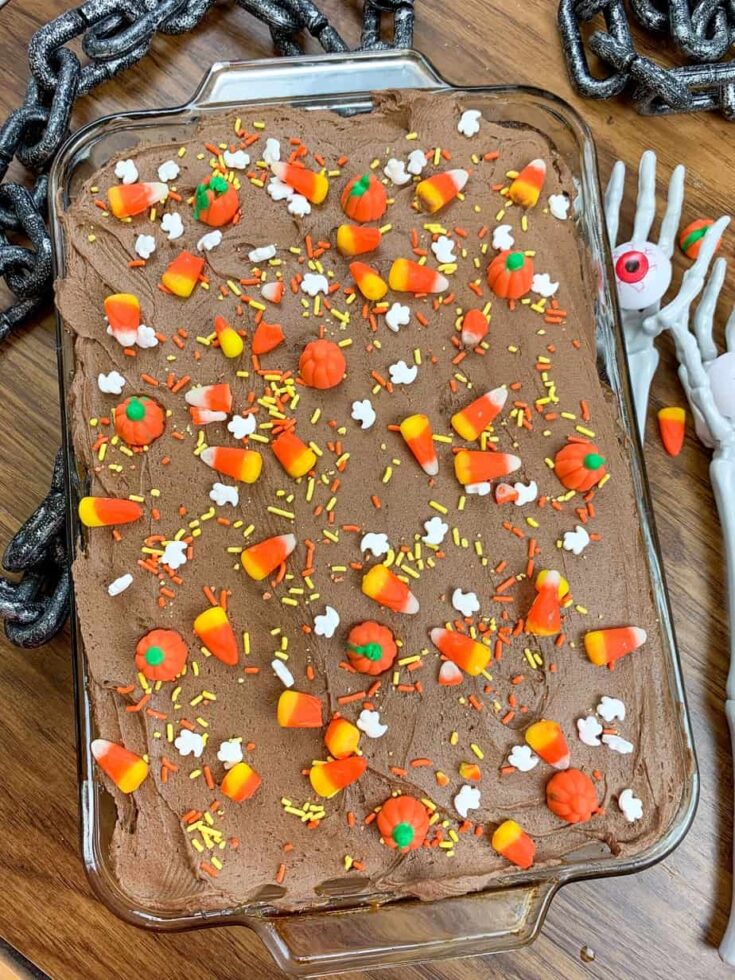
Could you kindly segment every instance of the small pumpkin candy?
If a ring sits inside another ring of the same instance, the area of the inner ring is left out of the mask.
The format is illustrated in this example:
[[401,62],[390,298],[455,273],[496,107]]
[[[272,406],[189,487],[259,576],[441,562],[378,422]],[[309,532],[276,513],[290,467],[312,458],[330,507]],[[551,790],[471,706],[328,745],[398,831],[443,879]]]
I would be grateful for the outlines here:
[[299,370],[301,378],[308,386],[323,390],[335,387],[341,383],[344,377],[346,368],[346,362],[341,350],[336,343],[323,339],[318,339],[308,343],[302,352],[299,362]]
[[154,400],[145,395],[138,396],[132,395],[114,408],[114,424],[117,435],[129,446],[138,447],[149,445],[162,435],[164,430],[165,414],[163,408]]
[[359,222],[367,222],[380,219],[385,213],[387,206],[387,194],[384,186],[371,172],[351,178],[343,191],[341,197],[341,205],[344,212],[351,220]]
[[488,266],[487,275],[488,284],[497,297],[502,299],[515,300],[520,299],[528,293],[533,283],[534,269],[533,261],[521,251],[506,250],[500,253]]
[[429,817],[425,806],[415,797],[408,795],[402,795],[386,800],[377,816],[378,829],[384,841],[389,847],[405,852],[419,848],[424,842],[429,826]]
[[170,629],[154,629],[143,635],[136,645],[135,660],[136,669],[144,674],[151,681],[172,681],[182,672],[188,656],[188,650],[185,640],[177,631]]
[[605,459],[600,453],[598,447],[590,443],[582,442],[570,442],[556,453],[554,460],[554,470],[557,477],[565,488],[581,492],[586,492],[599,483],[606,473]]
[[557,772],[546,785],[546,797],[547,805],[554,814],[566,822],[572,824],[587,822],[593,815],[602,811],[598,804],[594,785],[589,776],[574,767]]
[[234,186],[221,175],[215,174],[198,185],[195,192],[194,209],[194,215],[196,219],[212,227],[221,227],[230,223],[239,209],[240,205],[238,194]]
[[347,654],[350,664],[360,673],[371,675],[378,675],[390,669],[397,654],[397,646],[392,631],[387,627],[371,620],[367,620],[352,627],[348,636],[348,647]]

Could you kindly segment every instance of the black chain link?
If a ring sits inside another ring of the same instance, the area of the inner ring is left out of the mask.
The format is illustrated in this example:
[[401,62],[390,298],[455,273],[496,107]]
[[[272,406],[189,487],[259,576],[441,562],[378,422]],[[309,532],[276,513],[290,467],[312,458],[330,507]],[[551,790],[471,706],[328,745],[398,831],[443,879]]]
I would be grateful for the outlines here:
[[[634,18],[643,26],[658,35],[667,34],[682,56],[696,63],[668,69],[638,53],[633,43],[624,0],[560,0],[558,18],[562,42],[572,83],[580,94],[594,99],[609,99],[629,89],[637,110],[642,114],[663,114],[717,109],[728,119],[735,119],[735,61],[725,61],[735,45],[735,0],[628,0]],[[601,14],[604,18],[607,30],[596,30],[590,36],[586,46],[610,69],[606,77],[596,77],[590,70],[582,29]]]
[[[68,133],[75,100],[140,61],[148,53],[156,34],[177,35],[194,30],[217,0],[87,0],[78,7],[67,11],[34,33],[29,46],[30,79],[23,104],[0,125],[0,275],[16,299],[6,310],[0,310],[0,343],[45,305],[53,279],[50,237],[45,222],[48,179],[46,172]],[[16,583],[0,576],[0,613],[8,640],[21,647],[36,647],[49,641],[62,627],[68,615],[71,580],[64,534],[64,496],[62,451],[58,451],[49,495],[9,543],[2,561],[7,570],[24,574]],[[234,0],[236,4],[269,26],[276,52],[286,55],[303,53],[299,38],[305,30],[328,52],[344,52],[350,48],[311,0]],[[361,48],[411,47],[414,17],[414,0],[364,0]],[[3,181],[14,158],[36,177],[31,187]],[[393,14],[393,41],[381,41],[381,21],[384,14]],[[66,45],[78,38],[88,62],[84,64]]]

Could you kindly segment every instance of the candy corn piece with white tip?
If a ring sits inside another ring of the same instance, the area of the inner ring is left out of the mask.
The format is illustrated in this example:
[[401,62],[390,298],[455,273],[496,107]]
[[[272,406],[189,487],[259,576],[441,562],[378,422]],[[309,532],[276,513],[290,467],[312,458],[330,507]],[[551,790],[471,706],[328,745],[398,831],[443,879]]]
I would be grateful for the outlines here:
[[269,302],[277,305],[281,303],[285,290],[285,284],[281,281],[266,283],[260,289],[261,296]]
[[462,169],[454,169],[441,173],[435,174],[421,181],[416,187],[416,194],[425,210],[432,214],[437,212],[460,194],[467,182],[469,175],[467,171]]
[[241,562],[246,572],[252,579],[259,581],[265,578],[287,560],[296,547],[296,538],[293,534],[289,533],[269,538],[248,547],[241,554]]
[[491,843],[494,850],[513,864],[523,869],[531,868],[534,860],[536,847],[534,842],[518,823],[512,820],[506,820],[497,827],[492,836]]
[[349,257],[367,253],[373,251],[380,245],[381,233],[379,228],[356,225],[342,224],[337,228],[336,239],[337,248],[341,255]]
[[135,182],[137,183],[114,185],[108,189],[107,196],[110,210],[114,216],[120,219],[135,216],[158,204],[163,202],[167,199],[169,191],[167,184],[156,182]]
[[361,294],[368,300],[372,302],[376,302],[382,299],[387,292],[388,286],[378,273],[368,265],[362,262],[357,261],[350,263],[349,268],[351,274]]
[[356,752],[360,738],[360,730],[346,718],[338,717],[331,720],[324,735],[325,744],[331,756],[337,759],[347,758]]
[[79,500],[78,514],[83,525],[88,528],[112,526],[130,523],[139,519],[143,513],[143,509],[139,503],[123,498],[111,498],[87,496]]
[[474,640],[466,634],[438,627],[431,630],[430,635],[431,641],[443,655],[470,676],[477,676],[485,670],[489,661],[491,652],[488,647]]
[[462,450],[454,456],[455,474],[459,482],[464,486],[487,482],[509,474],[520,468],[521,460],[515,455],[490,451],[468,450]]
[[276,161],[271,164],[271,171],[278,178],[312,203],[319,204],[323,202],[327,195],[329,187],[328,178],[322,173],[315,172],[303,167],[281,161]]
[[367,767],[367,759],[362,756],[353,756],[348,758],[312,765],[309,774],[310,783],[316,794],[324,798],[330,798],[354,782],[363,775]]
[[242,338],[238,333],[223,317],[219,315],[215,317],[214,325],[217,339],[219,343],[221,351],[226,358],[231,359],[238,357],[243,353],[244,347],[244,343]]
[[107,776],[111,779],[121,792],[128,794],[136,791],[148,775],[149,767],[147,762],[141,757],[116,743],[100,738],[92,741],[90,748],[95,761]]
[[363,577],[362,584],[362,592],[379,604],[396,612],[411,615],[417,614],[419,607],[418,601],[406,584],[402,581],[386,566],[380,564],[372,567]]
[[225,417],[232,409],[232,394],[229,384],[223,383],[192,388],[185,393],[185,400],[190,406],[216,413],[224,413]]
[[683,447],[686,427],[686,412],[684,408],[678,407],[665,407],[658,411],[658,423],[660,436],[664,447],[668,454],[674,457],[679,455]]
[[525,619],[525,631],[530,634],[538,636],[549,636],[557,634],[561,631],[561,610],[559,593],[560,575],[555,571],[548,571],[545,577],[536,582],[537,594]]
[[261,474],[263,462],[262,457],[257,451],[239,448],[211,446],[201,452],[199,458],[207,465],[218,472],[245,483],[255,483]]
[[487,316],[479,309],[469,309],[464,315],[462,320],[461,339],[463,344],[468,347],[476,347],[485,337],[488,333],[489,329],[489,321]]
[[277,705],[277,720],[280,727],[287,728],[321,728],[323,724],[322,709],[322,703],[320,699],[312,695],[290,689],[282,692]]
[[286,473],[296,479],[304,476],[316,466],[317,458],[313,450],[307,445],[291,430],[286,430],[271,442],[271,449]]
[[108,333],[116,339],[122,346],[130,347],[136,343],[138,327],[141,323],[141,311],[139,301],[135,295],[127,293],[109,295],[104,301],[105,316],[108,322]]
[[525,208],[534,207],[538,202],[546,174],[546,162],[541,159],[535,159],[525,166],[511,184],[508,193],[509,198],[516,204]]
[[261,784],[262,780],[258,773],[245,762],[238,762],[227,771],[220,785],[221,792],[234,802],[240,803],[252,797]]
[[519,493],[514,487],[506,483],[500,483],[495,486],[494,496],[496,503],[500,504],[512,503],[519,499]]
[[211,411],[207,409],[202,409],[191,407],[190,413],[193,424],[198,425],[204,425],[216,422],[224,421],[227,417],[227,413]]
[[587,633],[584,637],[585,650],[590,661],[595,665],[613,667],[617,660],[636,650],[646,642],[647,636],[645,629],[637,627],[620,627],[608,629],[598,630]]
[[236,638],[226,612],[221,606],[212,606],[197,616],[194,621],[193,626],[194,631],[209,652],[218,659],[229,666],[237,666],[238,658],[238,647]]
[[439,684],[445,686],[455,686],[463,682],[463,676],[462,672],[456,664],[448,660],[441,663],[438,678]]
[[459,436],[468,441],[475,441],[481,434],[493,421],[502,410],[506,402],[508,394],[508,388],[498,387],[482,395],[451,417],[451,424]]
[[438,472],[439,466],[430,423],[428,417],[422,414],[415,414],[404,419],[400,424],[400,431],[409,449],[425,473],[430,476],[435,476]]
[[389,287],[396,291],[418,294],[439,293],[447,289],[449,284],[445,276],[428,267],[408,259],[398,258],[393,263],[389,272]]
[[562,770],[568,768],[570,763],[570,754],[566,740],[559,724],[555,721],[541,720],[529,726],[525,733],[526,742],[537,755],[554,768]]
[[184,250],[174,259],[170,263],[161,278],[162,284],[173,294],[183,298],[188,298],[194,290],[205,265],[204,259]]

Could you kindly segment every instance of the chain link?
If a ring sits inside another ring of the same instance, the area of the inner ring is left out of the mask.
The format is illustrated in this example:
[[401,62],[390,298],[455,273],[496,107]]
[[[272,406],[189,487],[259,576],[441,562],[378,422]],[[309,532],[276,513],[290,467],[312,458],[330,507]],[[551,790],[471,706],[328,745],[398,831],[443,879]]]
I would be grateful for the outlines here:
[[[31,74],[23,104],[11,113],[0,128],[0,276],[15,297],[9,308],[0,311],[0,343],[43,307],[53,281],[51,241],[45,222],[49,167],[68,133],[75,100],[145,58],[157,33],[172,35],[188,33],[197,27],[217,0],[87,0],[39,29],[30,40],[28,55]],[[21,647],[36,647],[51,640],[68,616],[71,581],[64,536],[64,497],[62,451],[58,451],[49,495],[9,543],[2,561],[7,570],[24,574],[16,583],[0,576],[0,613],[8,640]],[[236,4],[269,26],[276,52],[286,55],[303,53],[298,37],[306,30],[327,52],[348,51],[348,45],[311,0],[235,0]],[[411,47],[413,31],[414,0],[364,0],[362,48]],[[31,187],[3,181],[14,158],[36,177]],[[393,14],[393,42],[381,41],[382,15]],[[87,63],[83,63],[67,45],[79,38]]]

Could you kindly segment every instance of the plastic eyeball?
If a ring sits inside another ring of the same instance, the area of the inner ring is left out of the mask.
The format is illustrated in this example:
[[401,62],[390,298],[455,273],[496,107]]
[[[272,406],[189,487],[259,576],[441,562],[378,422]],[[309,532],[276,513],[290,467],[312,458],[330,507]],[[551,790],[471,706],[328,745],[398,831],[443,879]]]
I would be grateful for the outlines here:
[[707,370],[714,400],[719,411],[724,417],[735,421],[735,352],[730,351],[722,354],[709,365]]
[[624,310],[642,310],[661,300],[672,280],[672,268],[671,261],[657,245],[647,242],[640,243],[626,242],[615,249],[613,253],[613,261],[620,307]]

